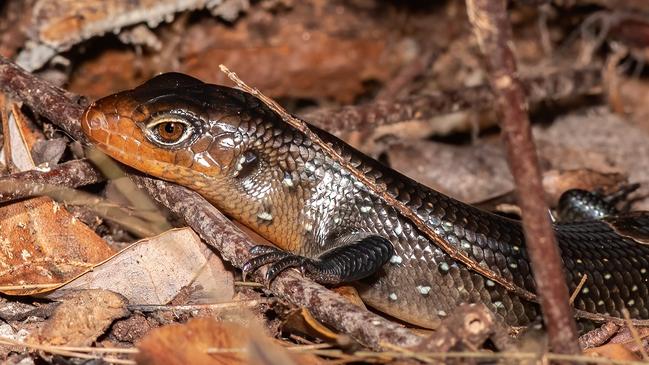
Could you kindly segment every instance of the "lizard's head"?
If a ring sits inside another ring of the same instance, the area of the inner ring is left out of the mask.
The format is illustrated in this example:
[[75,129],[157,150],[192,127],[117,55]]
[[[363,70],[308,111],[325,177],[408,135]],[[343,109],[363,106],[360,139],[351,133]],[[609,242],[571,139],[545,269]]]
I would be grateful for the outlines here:
[[209,196],[212,190],[204,191],[206,184],[213,188],[220,182],[230,179],[241,178],[254,173],[261,161],[271,162],[277,158],[277,149],[271,147],[277,117],[251,95],[232,88],[208,84],[186,75],[177,73],[167,73],[156,77],[134,89],[121,92],[98,100],[85,111],[81,123],[84,132],[100,150],[121,162],[151,175],[183,184]]
[[235,89],[209,84],[183,74],[169,73],[155,77],[137,88],[105,97],[95,102],[85,111],[81,122],[83,131],[98,149],[117,160],[145,173],[186,186],[200,193],[224,211],[276,243],[286,241],[297,242],[297,231],[290,231],[290,224],[279,224],[275,229],[275,222],[297,221],[300,213],[300,202],[305,199],[307,182],[297,185],[306,162],[314,154],[310,141],[301,133],[285,124],[280,117],[251,95]]

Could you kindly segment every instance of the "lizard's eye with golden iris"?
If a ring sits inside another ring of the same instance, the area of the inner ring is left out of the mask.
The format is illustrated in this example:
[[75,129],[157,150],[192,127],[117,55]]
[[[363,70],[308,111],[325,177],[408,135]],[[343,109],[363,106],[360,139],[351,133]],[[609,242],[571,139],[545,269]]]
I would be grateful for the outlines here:
[[165,117],[159,118],[147,124],[145,131],[147,136],[153,142],[165,146],[174,146],[180,144],[189,138],[192,133],[193,129],[192,125],[181,118],[173,116],[167,116]]

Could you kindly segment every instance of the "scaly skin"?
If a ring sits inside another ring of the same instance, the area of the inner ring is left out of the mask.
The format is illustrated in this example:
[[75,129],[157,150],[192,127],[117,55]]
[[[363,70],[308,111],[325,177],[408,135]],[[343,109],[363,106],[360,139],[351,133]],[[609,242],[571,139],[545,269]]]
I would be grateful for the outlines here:
[[[393,244],[395,255],[374,275],[357,283],[361,296],[369,305],[400,319],[426,327],[435,327],[438,321],[463,302],[483,302],[509,325],[525,325],[538,319],[538,305],[524,300],[452,259],[433,244],[408,221],[327,156],[301,133],[288,125],[253,96],[234,89],[208,84],[181,74],[164,74],[135,89],[103,98],[89,107],[82,120],[83,130],[98,148],[119,161],[151,175],[186,186],[200,193],[227,214],[243,223],[282,249],[307,257],[316,257],[324,251],[344,245],[349,234],[369,234],[385,238]],[[575,308],[620,317],[622,308],[627,308],[633,318],[649,318],[648,293],[649,248],[633,240],[635,234],[646,235],[649,219],[643,212],[625,217],[555,226],[566,270],[566,279],[572,291],[585,273],[589,277],[576,299]],[[443,239],[467,253],[471,258],[521,287],[535,291],[520,223],[469,206],[426,187],[384,166],[323,131],[315,130],[322,139],[333,146],[353,165],[415,212]],[[181,131],[186,138],[168,145],[161,144],[160,139],[177,141]]]

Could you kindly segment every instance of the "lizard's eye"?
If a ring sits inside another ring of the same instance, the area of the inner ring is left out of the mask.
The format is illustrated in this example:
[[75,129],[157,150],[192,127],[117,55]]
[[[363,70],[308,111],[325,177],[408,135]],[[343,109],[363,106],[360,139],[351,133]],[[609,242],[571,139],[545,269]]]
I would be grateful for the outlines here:
[[191,124],[181,118],[174,116],[165,116],[148,123],[145,130],[147,137],[153,142],[165,146],[175,146],[180,144],[187,140],[191,135],[193,131],[193,128]]

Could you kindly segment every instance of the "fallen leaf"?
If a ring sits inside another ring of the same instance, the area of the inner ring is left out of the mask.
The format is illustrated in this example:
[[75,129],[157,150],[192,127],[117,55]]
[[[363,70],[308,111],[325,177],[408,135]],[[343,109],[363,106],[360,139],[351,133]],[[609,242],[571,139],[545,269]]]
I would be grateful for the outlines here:
[[91,37],[113,31],[118,32],[120,28],[143,22],[152,27],[164,21],[172,21],[175,12],[203,8],[212,2],[204,0],[178,1],[174,0],[152,0],[126,1],[114,0],[110,1],[100,0],[64,0],[53,2],[46,0],[36,2],[31,15],[34,25],[27,33],[31,35],[32,40],[17,57],[17,62],[29,70],[38,69],[59,51],[67,50],[74,45]]
[[601,346],[589,349],[584,350],[584,353],[590,356],[597,357],[603,357],[614,360],[637,361],[642,360],[622,344],[615,343],[617,344],[608,344]]
[[131,305],[164,305],[175,297],[183,287],[191,285],[201,289],[193,295],[200,297],[199,302],[224,302],[232,300],[234,293],[234,282],[232,273],[225,269],[219,257],[203,243],[197,235],[189,228],[171,230],[158,236],[138,241],[92,269],[48,295],[49,298],[57,298],[71,290],[88,289],[109,289],[126,297]]
[[623,174],[615,173],[602,173],[589,169],[575,169],[571,170],[552,170],[548,171],[543,174],[543,186],[549,201],[556,205],[562,193],[570,189],[581,189],[589,191],[601,190],[605,193],[613,193],[619,190],[627,181]]
[[0,206],[0,286],[0,291],[6,294],[17,295],[31,295],[52,289],[45,284],[58,284],[66,281],[93,267],[93,265],[111,256],[113,252],[103,239],[96,235],[96,233],[77,220],[57,203],[46,197],[40,197]]
[[84,290],[71,293],[61,299],[62,303],[56,308],[52,316],[31,340],[40,344],[75,346],[90,346],[108,328],[115,319],[128,315],[127,300],[122,296],[107,290]]
[[37,139],[26,125],[26,118],[14,104],[12,110],[3,112],[2,117],[2,122],[3,130],[8,132],[4,134],[4,153],[6,165],[10,168],[10,171],[15,172],[27,171],[36,167],[31,155],[31,148]]
[[247,327],[231,322],[219,322],[212,318],[195,318],[184,324],[174,324],[158,328],[153,330],[137,344],[139,352],[136,356],[136,362],[141,365],[154,364],[166,365],[185,364],[219,365],[226,364],[269,364],[316,364],[321,362],[317,357],[307,354],[290,354],[269,340],[262,330]]

